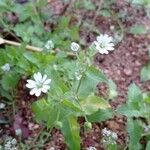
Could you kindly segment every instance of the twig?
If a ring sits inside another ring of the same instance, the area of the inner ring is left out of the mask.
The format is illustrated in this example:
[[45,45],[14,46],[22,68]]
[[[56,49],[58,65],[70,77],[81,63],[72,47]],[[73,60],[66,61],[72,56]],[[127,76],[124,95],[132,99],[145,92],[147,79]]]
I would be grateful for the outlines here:
[[[13,41],[7,40],[4,39],[0,37],[0,46],[2,44],[6,44],[16,46],[21,46],[21,43]],[[28,45],[25,47],[27,50],[36,51],[34,52],[39,52],[43,51],[43,48],[36,47],[34,46]],[[76,54],[71,52],[67,52],[67,56],[71,58],[76,58]],[[53,50],[51,50],[52,55],[53,54],[57,54],[57,52]]]
[[[21,46],[21,43],[16,42],[8,40],[6,40],[2,38],[0,38],[0,44],[5,44],[17,46]],[[26,49],[34,51],[38,51],[39,52],[43,50],[44,49],[36,47],[28,45],[27,44]]]
[[88,35],[89,33],[95,25],[96,20],[100,10],[101,10],[102,6],[103,0],[100,0],[99,3],[98,8],[92,21],[92,23],[91,27],[88,32]]

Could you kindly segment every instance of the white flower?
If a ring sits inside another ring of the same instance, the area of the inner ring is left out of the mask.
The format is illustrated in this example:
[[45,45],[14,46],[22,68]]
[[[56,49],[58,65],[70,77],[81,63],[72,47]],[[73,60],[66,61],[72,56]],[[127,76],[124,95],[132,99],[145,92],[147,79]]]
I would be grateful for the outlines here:
[[78,43],[74,42],[72,42],[71,45],[71,50],[75,52],[79,50],[80,47]]
[[4,109],[5,108],[5,104],[4,103],[0,103],[0,109]]
[[26,85],[27,88],[31,89],[30,94],[30,95],[34,95],[34,94],[38,97],[40,96],[43,91],[43,93],[47,93],[47,92],[50,87],[49,84],[51,83],[51,79],[47,79],[47,75],[44,75],[43,78],[40,72],[37,72],[39,73],[35,73],[34,76],[33,74],[34,80],[27,80],[27,84]]
[[54,45],[53,41],[50,40],[49,39],[45,45],[45,48],[50,50],[51,49],[55,48],[54,47]]
[[10,64],[7,63],[5,64],[1,67],[2,70],[6,72],[10,70]]
[[107,35],[108,34],[102,34],[99,36],[97,36],[96,41],[93,42],[94,46],[95,44],[96,51],[97,49],[99,53],[104,54],[108,54],[110,50],[111,51],[114,50],[114,46],[113,39],[112,37]]
[[86,149],[88,150],[97,150],[95,147],[91,146]]

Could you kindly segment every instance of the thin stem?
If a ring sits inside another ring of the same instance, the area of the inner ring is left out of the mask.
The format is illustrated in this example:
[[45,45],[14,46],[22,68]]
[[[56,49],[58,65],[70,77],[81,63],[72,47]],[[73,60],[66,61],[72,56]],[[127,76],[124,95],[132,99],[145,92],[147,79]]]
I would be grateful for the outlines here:
[[[9,28],[3,20],[4,19],[0,19],[1,22],[4,27],[4,29],[5,27],[7,32],[8,30],[9,34],[10,34],[17,40],[20,42],[22,41],[9,29]],[[0,15],[0,18],[2,18],[2,15]]]
[[77,95],[76,95],[75,99],[79,106],[81,110],[86,121],[87,122],[89,122],[83,109],[79,101],[79,99]]
[[88,32],[89,33],[95,25],[96,20],[100,10],[101,10],[103,2],[103,0],[100,0],[99,3],[98,8],[92,21],[92,24]]
[[121,31],[121,35],[120,36],[122,40],[124,36],[124,28],[120,20],[119,18],[118,20],[118,16],[117,18],[115,14],[112,10],[109,10],[112,16],[117,22],[119,26]]

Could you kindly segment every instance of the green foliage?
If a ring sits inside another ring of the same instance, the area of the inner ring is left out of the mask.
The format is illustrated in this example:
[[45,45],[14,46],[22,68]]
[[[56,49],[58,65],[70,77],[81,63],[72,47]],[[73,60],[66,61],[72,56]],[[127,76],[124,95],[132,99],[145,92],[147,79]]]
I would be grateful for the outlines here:
[[129,150],[135,150],[133,149],[140,150],[141,150],[141,146],[140,141],[142,133],[142,128],[137,120],[134,120],[130,118],[128,118],[127,125],[128,133],[130,138],[129,143]]
[[62,131],[64,135],[67,142],[68,146],[71,150],[80,150],[80,138],[79,134],[80,128],[78,123],[77,122],[77,118],[72,116],[71,116],[67,118],[63,121],[63,124]]
[[147,32],[147,31],[144,25],[135,25],[133,26],[129,29],[129,31],[130,33],[135,34],[146,34]]
[[[96,52],[91,50],[82,51],[82,45],[80,45],[80,50],[76,52],[70,52],[70,45],[73,40],[84,45],[84,41],[80,41],[79,31],[80,23],[71,25],[71,22],[73,18],[68,15],[62,16],[56,19],[49,10],[45,11],[47,4],[47,0],[30,1],[23,5],[17,3],[14,1],[6,0],[4,1],[0,1],[0,27],[3,28],[4,33],[10,33],[23,44],[20,47],[6,46],[0,49],[0,67],[8,63],[10,66],[10,70],[6,71],[0,68],[0,96],[12,103],[17,93],[17,84],[22,77],[29,78],[36,72],[40,72],[44,75],[45,73],[51,80],[50,89],[47,94],[43,95],[32,104],[32,109],[35,115],[36,121],[45,125],[49,129],[57,128],[61,130],[64,135],[69,150],[81,150],[80,143],[81,143],[80,132],[80,125],[78,122],[78,117],[85,117],[85,122],[84,127],[90,129],[92,128],[92,123],[104,121],[112,118],[119,113],[127,117],[127,129],[129,137],[128,146],[129,150],[139,150],[143,148],[140,142],[141,138],[146,137],[146,150],[150,150],[150,132],[145,132],[144,130],[145,126],[150,126],[149,119],[150,121],[150,97],[149,93],[144,93],[134,84],[129,85],[128,100],[125,104],[121,106],[114,112],[108,102],[103,98],[96,95],[96,86],[100,83],[106,83],[108,87],[108,99],[113,100],[117,95],[117,87],[113,81],[109,79],[98,69],[93,64],[93,56]],[[102,8],[95,15],[101,15],[104,17],[112,17],[119,27],[115,32],[116,40],[123,39],[124,30],[120,20],[125,18],[127,14],[125,11],[114,13],[110,8],[115,1],[116,0],[107,0],[103,2]],[[96,5],[90,0],[79,0],[75,4],[76,9],[96,10]],[[136,24],[130,28],[128,32],[134,34],[138,35],[147,33],[145,26],[140,24]],[[150,80],[150,66],[148,63],[141,71],[141,80],[144,81]],[[96,33],[100,33],[99,29],[92,22],[83,22],[83,27]],[[42,53],[34,52],[30,52],[25,50],[26,44],[29,44],[43,48]],[[133,0],[132,3],[136,4],[145,5],[150,4],[149,0]],[[49,40],[54,41],[54,48],[50,50],[45,48],[45,43]],[[17,16],[17,23],[14,23],[7,15],[15,12]],[[107,149],[116,150],[117,148],[117,144],[113,144]],[[0,124],[5,124],[9,122],[0,119]],[[44,23],[49,24],[48,29],[45,29]],[[47,137],[50,135],[42,134],[43,137]],[[43,140],[40,139],[40,143],[44,144]]]
[[144,81],[150,80],[150,64],[149,64],[145,66],[144,66],[141,71],[141,80]]
[[[149,125],[150,114],[149,111],[150,107],[149,98],[150,100],[149,94],[143,94],[139,88],[134,84],[131,84],[129,88],[128,95],[128,99],[127,103],[119,107],[117,111],[126,116],[127,118],[127,129],[129,136],[129,150],[139,149],[140,150],[142,149],[142,144],[141,146],[140,140],[143,136],[144,134],[147,138],[149,134],[149,133],[146,132],[148,131],[144,131],[144,128],[147,128]],[[142,118],[143,118],[143,120],[139,119]]]

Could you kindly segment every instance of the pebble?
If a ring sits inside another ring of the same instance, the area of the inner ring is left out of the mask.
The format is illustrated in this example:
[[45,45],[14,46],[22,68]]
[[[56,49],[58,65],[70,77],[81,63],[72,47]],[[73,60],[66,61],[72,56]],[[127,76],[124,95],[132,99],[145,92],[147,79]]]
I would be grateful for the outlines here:
[[131,69],[127,68],[126,67],[123,71],[125,75],[130,76],[131,76],[133,72],[132,71]]

